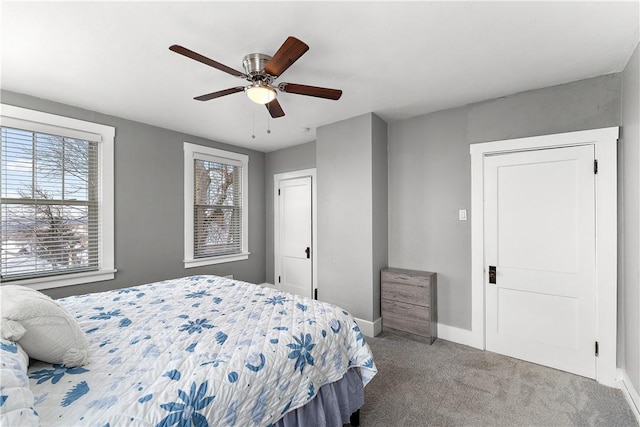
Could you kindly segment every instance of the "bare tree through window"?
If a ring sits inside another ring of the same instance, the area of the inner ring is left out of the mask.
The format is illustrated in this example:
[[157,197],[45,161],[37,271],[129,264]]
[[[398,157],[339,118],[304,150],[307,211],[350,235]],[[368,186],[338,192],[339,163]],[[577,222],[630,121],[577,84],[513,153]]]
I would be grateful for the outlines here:
[[241,250],[241,199],[239,191],[241,179],[241,167],[217,162],[196,159],[194,165],[194,253],[196,257],[203,257],[236,253]]
[[2,127],[2,264],[1,273],[3,278],[30,277],[46,274],[56,274],[97,269],[98,224],[97,183],[98,150],[95,142]]

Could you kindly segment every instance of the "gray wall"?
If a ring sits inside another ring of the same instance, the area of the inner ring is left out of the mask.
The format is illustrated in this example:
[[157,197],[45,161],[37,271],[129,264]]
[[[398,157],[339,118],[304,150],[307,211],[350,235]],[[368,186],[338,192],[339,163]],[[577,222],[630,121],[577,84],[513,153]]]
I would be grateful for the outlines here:
[[[114,280],[44,291],[54,298],[113,289],[194,274],[233,274],[235,278],[255,283],[263,283],[265,270],[265,222],[264,153],[240,148],[128,120],[7,91],[1,91],[1,98],[3,103],[109,125],[116,128],[115,149],[115,265],[118,271]],[[248,260],[189,269],[183,269],[183,145],[184,141],[224,149],[249,155],[249,250],[251,254]]]
[[380,299],[380,270],[388,266],[388,134],[387,123],[377,116],[373,115],[372,120],[372,231],[373,245],[372,249],[373,299],[373,321],[381,316]]
[[622,121],[623,125],[619,147],[619,192],[622,196],[619,202],[621,215],[619,226],[619,246],[620,248],[619,261],[618,338],[619,347],[618,366],[624,367],[635,389],[640,391],[640,243],[640,128],[639,124],[640,112],[640,57],[638,45],[636,48],[623,73],[622,82]]
[[273,177],[275,174],[313,168],[316,166],[316,143],[313,141],[308,143],[287,148],[271,152],[265,154],[265,187],[266,209],[265,213],[266,225],[266,249],[265,253],[266,257],[266,281],[270,283],[275,283],[274,274],[274,186]]
[[389,266],[438,272],[438,322],[469,329],[471,322],[471,299],[470,276],[471,254],[471,234],[470,221],[458,222],[458,210],[470,208],[470,158],[465,126],[466,111],[462,108],[440,112],[389,125]]
[[386,221],[384,213],[374,214],[374,207],[380,211],[384,198],[373,186],[377,183],[384,192],[384,184],[378,184],[387,178],[382,176],[385,171],[380,165],[386,161],[386,135],[373,135],[384,131],[385,127],[379,118],[371,113],[318,128],[316,146],[316,155],[318,194],[318,250],[318,289],[319,299],[344,307],[356,317],[368,321],[375,321],[379,316],[379,271],[376,264],[381,262],[380,251],[387,251],[385,247],[376,249],[375,245],[383,245],[387,241],[379,236],[387,230],[373,228],[383,227]]
[[553,87],[540,89],[439,112],[395,123],[389,124],[389,265],[396,267],[438,272],[438,322],[463,329],[471,329],[471,250],[470,221],[458,221],[458,209],[470,209],[470,165],[469,144],[473,143],[621,125],[620,74],[612,74]]

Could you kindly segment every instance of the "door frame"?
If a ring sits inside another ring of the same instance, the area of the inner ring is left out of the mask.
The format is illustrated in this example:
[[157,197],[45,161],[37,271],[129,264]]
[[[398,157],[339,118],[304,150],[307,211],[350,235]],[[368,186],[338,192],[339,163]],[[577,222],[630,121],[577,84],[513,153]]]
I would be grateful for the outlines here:
[[599,344],[599,355],[596,359],[596,381],[615,388],[617,373],[616,363],[617,339],[617,141],[619,134],[618,126],[599,129],[480,143],[470,145],[471,163],[471,237],[472,241],[471,268],[471,300],[472,306],[471,333],[468,337],[468,344],[481,349],[486,349],[485,322],[485,299],[486,273],[484,268],[484,160],[486,156],[494,154],[593,144],[598,165],[598,170],[595,181],[596,238],[596,338]]
[[275,279],[280,275],[280,269],[277,261],[280,253],[279,232],[279,218],[280,214],[279,209],[278,191],[280,186],[280,182],[285,180],[297,178],[311,177],[311,201],[312,241],[311,252],[312,266],[312,295],[315,295],[317,288],[317,225],[316,180],[316,167],[307,169],[282,173],[274,174],[273,179],[273,186],[274,192],[273,197],[274,237],[274,286],[279,289],[279,285]]

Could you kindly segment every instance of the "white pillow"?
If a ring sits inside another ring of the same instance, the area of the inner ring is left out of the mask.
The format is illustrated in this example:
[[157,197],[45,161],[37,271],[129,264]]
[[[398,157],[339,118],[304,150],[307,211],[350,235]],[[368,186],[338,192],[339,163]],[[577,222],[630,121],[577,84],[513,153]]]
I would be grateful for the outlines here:
[[31,358],[37,359],[45,362],[63,364],[69,367],[75,367],[84,365],[88,363],[88,343],[84,334],[71,314],[51,298],[40,292],[24,286],[16,285],[0,285],[1,334],[2,338],[18,342]]

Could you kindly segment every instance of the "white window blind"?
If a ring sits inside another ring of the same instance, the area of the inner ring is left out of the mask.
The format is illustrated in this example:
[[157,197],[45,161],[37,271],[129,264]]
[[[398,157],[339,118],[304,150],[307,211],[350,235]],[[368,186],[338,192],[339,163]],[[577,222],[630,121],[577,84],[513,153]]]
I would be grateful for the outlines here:
[[191,267],[247,259],[248,255],[247,246],[248,241],[247,188],[248,156],[185,142],[185,267]]
[[242,199],[241,195],[242,181],[242,167],[226,163],[222,161],[214,161],[199,159],[194,159],[194,257],[199,258],[224,255],[237,254],[242,252]]
[[98,195],[99,195],[98,142],[1,126],[1,228],[2,232],[0,278],[4,281],[32,278],[98,270],[100,238]]

